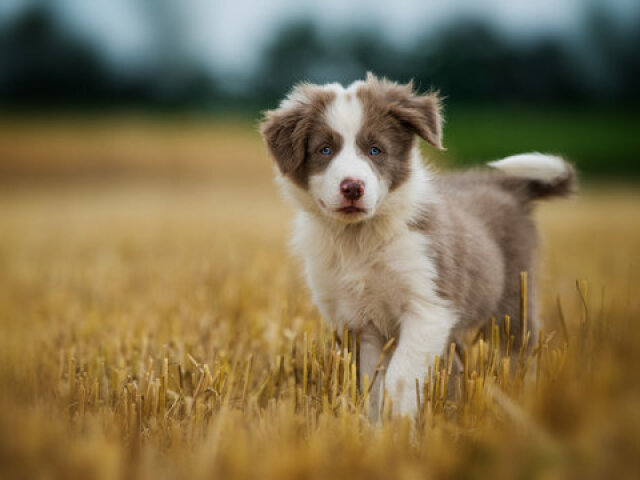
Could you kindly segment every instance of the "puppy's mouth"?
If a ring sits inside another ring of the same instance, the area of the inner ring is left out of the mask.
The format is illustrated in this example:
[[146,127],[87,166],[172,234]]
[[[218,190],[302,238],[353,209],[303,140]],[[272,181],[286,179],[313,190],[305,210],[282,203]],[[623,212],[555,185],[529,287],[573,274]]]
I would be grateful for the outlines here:
[[348,215],[355,215],[363,213],[366,213],[366,209],[352,205],[348,205],[350,206],[346,206],[336,209],[337,212]]
[[332,212],[341,215],[343,218],[348,217],[357,217],[363,214],[367,214],[367,209],[357,205],[356,202],[352,202],[349,204],[343,205],[338,208],[331,208],[326,205],[325,202],[318,198],[318,203],[323,209],[327,210],[327,213]]

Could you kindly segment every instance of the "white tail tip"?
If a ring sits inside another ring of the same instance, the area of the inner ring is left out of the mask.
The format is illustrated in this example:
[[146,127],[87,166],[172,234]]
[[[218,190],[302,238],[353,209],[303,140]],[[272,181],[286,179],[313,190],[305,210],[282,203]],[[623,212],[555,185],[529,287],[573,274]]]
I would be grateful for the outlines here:
[[533,152],[514,155],[488,163],[489,166],[502,171],[508,175],[513,176],[546,182],[552,182],[565,176],[569,173],[568,166],[561,157]]

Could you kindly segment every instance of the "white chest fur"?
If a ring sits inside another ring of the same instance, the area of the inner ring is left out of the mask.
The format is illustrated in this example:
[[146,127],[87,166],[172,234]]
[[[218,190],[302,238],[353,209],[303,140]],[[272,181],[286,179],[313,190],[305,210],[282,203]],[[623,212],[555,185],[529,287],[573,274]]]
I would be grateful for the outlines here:
[[411,231],[404,225],[395,226],[393,234],[384,234],[378,225],[375,231],[348,231],[331,229],[322,221],[303,213],[297,217],[294,246],[305,262],[305,271],[314,302],[325,318],[340,330],[344,326],[357,330],[370,322],[388,336],[392,335],[401,316],[418,304],[438,302],[434,288],[435,268],[428,254],[428,239],[420,233]]

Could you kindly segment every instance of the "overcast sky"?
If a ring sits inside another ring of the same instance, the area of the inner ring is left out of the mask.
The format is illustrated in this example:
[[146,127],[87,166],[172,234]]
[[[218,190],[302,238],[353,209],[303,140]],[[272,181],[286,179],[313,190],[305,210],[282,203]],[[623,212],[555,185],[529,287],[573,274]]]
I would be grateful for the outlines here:
[[587,7],[594,4],[604,6],[623,21],[639,10],[640,0],[397,0],[383,2],[360,0],[325,0],[319,1],[295,0],[4,0],[0,3],[0,21],[9,19],[26,6],[39,1],[50,4],[67,27],[89,38],[117,65],[125,66],[144,58],[156,48],[154,32],[150,26],[149,17],[158,15],[162,5],[167,13],[161,20],[164,39],[180,38],[182,46],[194,59],[202,60],[213,68],[221,68],[231,72],[244,70],[252,65],[264,44],[280,25],[297,18],[309,18],[316,21],[323,29],[344,29],[355,25],[370,29],[397,43],[410,43],[412,39],[446,22],[462,17],[481,17],[495,23],[502,30],[515,36],[526,37],[545,32],[574,33]]

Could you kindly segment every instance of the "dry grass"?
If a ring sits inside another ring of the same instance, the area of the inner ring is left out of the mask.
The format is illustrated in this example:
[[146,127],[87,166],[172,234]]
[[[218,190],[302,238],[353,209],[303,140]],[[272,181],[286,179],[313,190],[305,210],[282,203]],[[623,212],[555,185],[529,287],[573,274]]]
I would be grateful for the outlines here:
[[[387,418],[380,428],[365,421],[367,398],[355,386],[356,341],[338,346],[312,306],[296,264],[286,251],[288,212],[270,181],[270,167],[257,137],[240,130],[210,130],[201,125],[144,127],[135,122],[124,127],[104,123],[80,136],[73,126],[0,127],[5,186],[0,195],[0,472],[1,478],[382,478],[462,477],[467,478],[634,478],[640,468],[639,286],[640,194],[631,190],[604,188],[587,190],[581,198],[545,205],[538,211],[544,242],[539,294],[545,330],[528,358],[522,358],[513,379],[506,375],[504,325],[497,324],[494,337],[469,349],[465,374],[447,381],[447,365],[436,365],[420,398],[424,408],[417,425]],[[61,181],[43,182],[43,171],[54,175]],[[455,388],[455,400],[446,400],[446,388]],[[112,167],[109,182],[102,181],[106,167]]]

